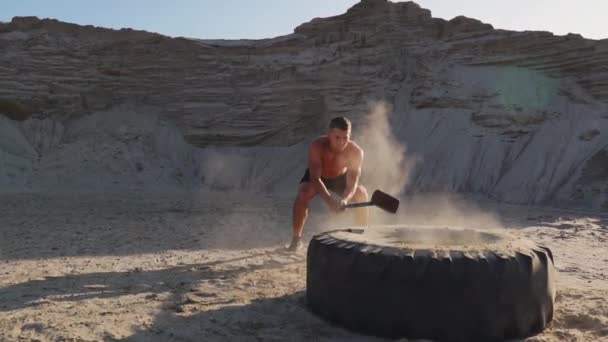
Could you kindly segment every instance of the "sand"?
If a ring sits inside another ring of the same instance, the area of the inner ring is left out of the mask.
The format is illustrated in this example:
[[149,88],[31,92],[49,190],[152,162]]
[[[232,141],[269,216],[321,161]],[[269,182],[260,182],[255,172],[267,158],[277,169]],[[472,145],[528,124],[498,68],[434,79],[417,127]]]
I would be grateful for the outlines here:
[[[331,325],[309,312],[305,303],[305,249],[295,254],[280,253],[279,249],[289,240],[291,203],[288,197],[274,198],[261,195],[214,192],[190,194],[177,193],[153,194],[134,193],[80,194],[0,194],[0,222],[3,234],[0,245],[0,341],[38,340],[49,341],[385,341],[377,338],[355,334]],[[608,341],[608,217],[587,213],[509,206],[486,206],[478,210],[495,219],[496,229],[509,229],[549,246],[554,254],[558,271],[556,313],[555,320],[545,332],[527,340],[532,341]],[[315,232],[347,223],[349,218],[344,215],[339,220],[327,221],[327,212],[316,202],[305,230],[307,240]],[[415,223],[425,215],[423,211],[408,211],[416,206],[403,205],[399,219]],[[381,218],[374,210],[372,220]],[[466,225],[466,219],[461,219],[458,225]],[[452,208],[452,214],[464,207]]]

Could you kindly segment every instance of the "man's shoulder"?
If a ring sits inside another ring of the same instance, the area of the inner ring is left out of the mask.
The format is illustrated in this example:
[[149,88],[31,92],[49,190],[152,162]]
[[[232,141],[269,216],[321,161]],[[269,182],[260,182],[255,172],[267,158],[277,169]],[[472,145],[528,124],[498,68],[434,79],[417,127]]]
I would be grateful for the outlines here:
[[364,152],[363,148],[358,145],[355,141],[351,140],[349,143],[349,148],[352,152],[353,154],[358,155],[363,155],[364,153]]

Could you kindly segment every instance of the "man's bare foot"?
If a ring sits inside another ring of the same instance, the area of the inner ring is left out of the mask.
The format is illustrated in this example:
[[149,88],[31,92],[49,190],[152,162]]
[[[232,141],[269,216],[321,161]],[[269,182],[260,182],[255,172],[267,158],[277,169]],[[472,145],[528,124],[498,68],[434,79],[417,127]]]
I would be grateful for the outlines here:
[[288,251],[295,252],[302,248],[303,243],[302,245],[301,237],[293,237],[291,243],[287,248]]

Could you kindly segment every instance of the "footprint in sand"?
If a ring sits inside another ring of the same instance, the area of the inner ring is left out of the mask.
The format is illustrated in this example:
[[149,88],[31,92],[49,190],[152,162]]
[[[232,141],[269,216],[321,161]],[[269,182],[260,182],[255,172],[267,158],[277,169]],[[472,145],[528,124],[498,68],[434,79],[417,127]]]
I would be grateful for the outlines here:
[[578,314],[567,314],[561,317],[560,321],[561,321],[563,327],[568,329],[589,330],[602,330],[608,327],[598,318],[594,316],[583,313]]
[[580,272],[580,269],[578,267],[572,266],[567,266],[565,267],[556,267],[556,269],[560,272],[576,273]]
[[36,333],[40,333],[47,327],[42,323],[30,323],[23,325],[21,328],[22,331],[32,330],[36,332]]
[[608,336],[608,327],[604,328],[603,328],[596,332],[596,335],[604,337],[604,336]]

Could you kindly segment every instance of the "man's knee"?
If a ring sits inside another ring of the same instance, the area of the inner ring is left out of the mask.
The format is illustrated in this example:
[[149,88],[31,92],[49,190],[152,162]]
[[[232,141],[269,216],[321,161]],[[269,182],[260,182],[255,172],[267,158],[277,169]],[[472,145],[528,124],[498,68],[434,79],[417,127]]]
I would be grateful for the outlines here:
[[298,191],[298,193],[296,197],[296,201],[299,203],[307,203],[315,196],[317,192],[313,185],[309,183],[303,183],[300,187]]

